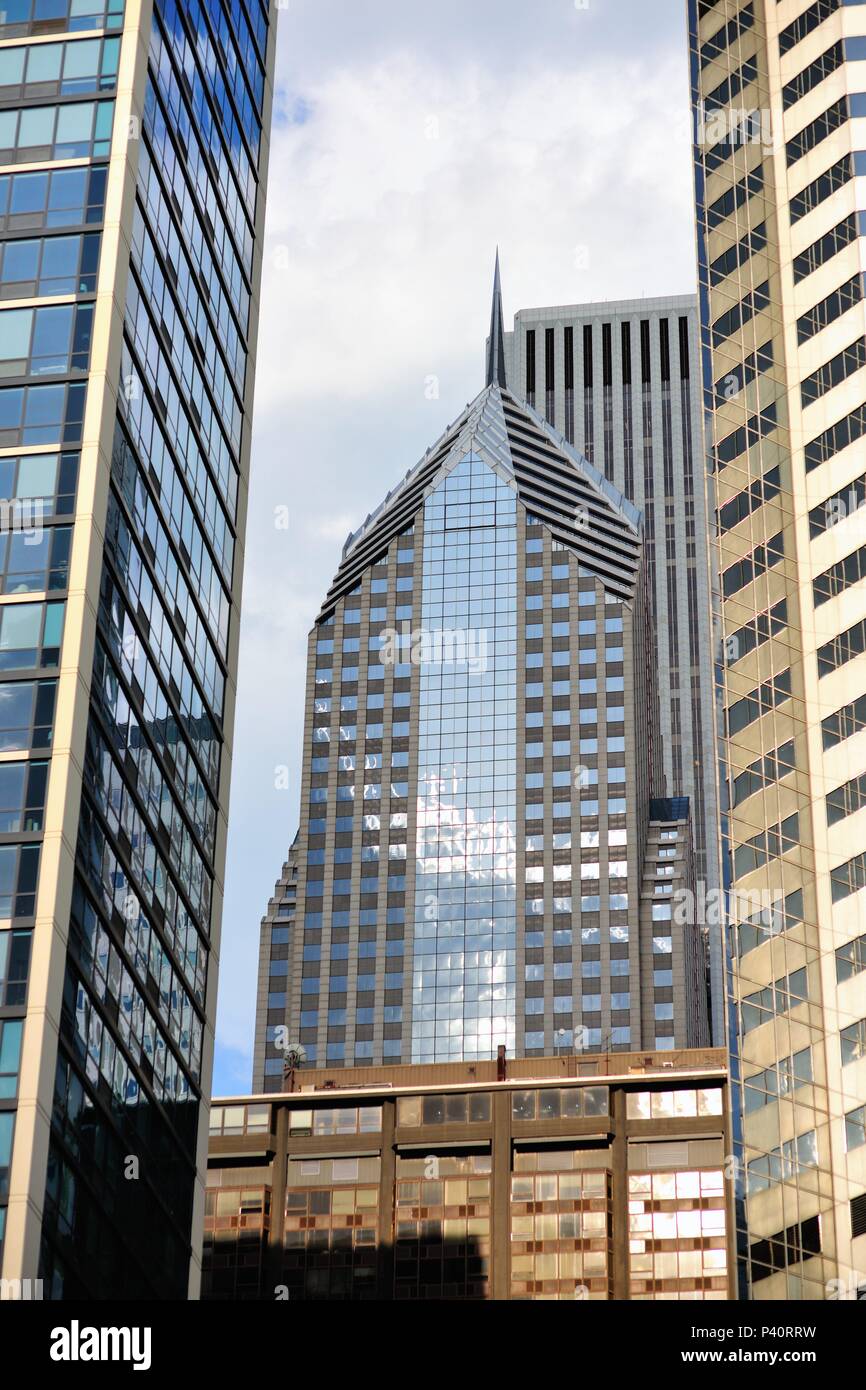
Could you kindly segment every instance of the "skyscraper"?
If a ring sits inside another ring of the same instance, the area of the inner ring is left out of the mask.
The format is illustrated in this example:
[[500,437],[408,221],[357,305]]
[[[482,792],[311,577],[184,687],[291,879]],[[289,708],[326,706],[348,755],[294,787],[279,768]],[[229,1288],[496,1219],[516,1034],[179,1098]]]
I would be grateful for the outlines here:
[[712,454],[721,589],[717,679],[723,711],[728,804],[724,825],[730,900],[730,946],[742,1107],[749,1286],[753,1298],[823,1299],[837,1280],[850,1297],[866,1279],[866,770],[866,554],[862,546],[864,401],[863,129],[866,5],[839,0],[689,0],[689,14],[704,391]]
[[[508,388],[537,408],[642,513],[656,646],[662,761],[668,784],[690,798],[698,883],[717,896],[720,884],[717,773],[713,712],[713,677],[708,655],[711,639],[710,579],[697,304],[693,295],[520,309],[514,317],[514,330],[503,337]],[[722,932],[717,918],[709,932],[714,1042],[725,1045]]]
[[263,927],[255,1084],[282,1084],[278,1031],[320,1065],[487,1059],[502,1045],[509,1055],[542,1056],[562,1051],[703,1046],[707,1041],[704,938],[672,921],[672,894],[695,883],[687,800],[665,801],[640,513],[537,414],[503,387],[501,304],[497,278],[486,387],[350,539],[309,640],[300,831]]
[[201,1099],[210,1082],[240,595],[274,45],[273,9],[257,0],[8,0],[0,13],[0,310],[0,470],[4,500],[0,602],[0,785],[5,788],[0,853],[0,1250],[4,1280],[43,1278],[45,1297],[181,1297],[197,1292],[206,1126]]

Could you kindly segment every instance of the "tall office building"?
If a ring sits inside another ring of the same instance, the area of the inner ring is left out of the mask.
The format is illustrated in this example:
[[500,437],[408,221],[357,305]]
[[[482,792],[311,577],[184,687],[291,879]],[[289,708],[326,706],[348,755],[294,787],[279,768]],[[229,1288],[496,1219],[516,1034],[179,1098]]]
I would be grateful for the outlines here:
[[343,559],[309,639],[300,830],[263,927],[255,1085],[281,1086],[282,1066],[275,1030],[319,1065],[476,1060],[507,1054],[531,1057],[565,1051],[702,1046],[707,1042],[704,938],[672,920],[672,895],[695,882],[687,798],[664,801],[645,559],[639,514],[595,468],[504,387],[501,303],[496,285],[487,386],[344,546]]
[[0,538],[0,788],[4,786],[0,854],[0,1240],[4,1280],[43,1278],[45,1297],[182,1298],[197,1292],[206,1138],[214,1021],[236,664],[275,17],[259,0],[5,0],[0,12],[0,459],[4,532]]
[[705,406],[709,423],[721,583],[718,676],[727,766],[726,859],[731,888],[730,940],[742,1097],[749,1288],[753,1298],[817,1299],[866,1286],[866,594],[863,530],[866,363],[863,220],[866,125],[866,5],[835,0],[689,0],[689,15]]
[[[694,295],[519,310],[503,345],[509,389],[527,399],[642,513],[655,629],[663,766],[668,783],[691,799],[698,883],[717,896],[720,882],[717,774],[713,712],[710,581],[697,304]],[[713,1036],[717,1045],[725,1045],[723,945],[719,913],[709,924]]]

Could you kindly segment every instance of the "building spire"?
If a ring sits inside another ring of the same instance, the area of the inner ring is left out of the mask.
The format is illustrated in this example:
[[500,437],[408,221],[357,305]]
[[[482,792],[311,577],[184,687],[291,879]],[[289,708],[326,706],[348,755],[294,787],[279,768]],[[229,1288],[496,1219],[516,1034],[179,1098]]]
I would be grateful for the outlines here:
[[504,388],[506,384],[502,303],[500,276],[499,255],[497,246],[496,255],[487,366],[486,386],[497,384]]

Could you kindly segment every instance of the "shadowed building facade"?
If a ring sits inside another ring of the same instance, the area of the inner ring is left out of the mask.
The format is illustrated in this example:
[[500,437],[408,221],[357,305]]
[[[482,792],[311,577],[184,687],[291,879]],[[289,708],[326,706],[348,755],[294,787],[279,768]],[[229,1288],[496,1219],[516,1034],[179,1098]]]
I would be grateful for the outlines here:
[[754,1299],[823,1299],[840,1284],[849,1298],[866,1285],[866,593],[863,532],[866,359],[863,232],[866,135],[866,5],[845,0],[689,0],[689,18],[704,398],[709,430],[720,579],[717,672],[727,770],[726,875],[732,889],[729,918],[734,1043],[742,1086],[746,1275]]
[[[0,1259],[4,1281],[42,1278],[46,1298],[184,1298],[197,1293],[206,1134],[205,1106],[211,1075],[255,354],[276,8],[245,0],[7,0],[0,9],[0,418],[0,795]],[[36,508],[39,525],[29,537],[18,524]]]
[[510,1055],[703,1045],[708,1039],[703,935],[672,922],[672,895],[695,882],[688,802],[656,800],[664,795],[641,517],[604,477],[504,386],[500,297],[496,285],[487,386],[351,538],[309,640],[300,830],[263,925],[254,1084],[263,1089],[282,1085],[281,1045],[299,1042],[319,1066],[490,1059],[502,1044]]

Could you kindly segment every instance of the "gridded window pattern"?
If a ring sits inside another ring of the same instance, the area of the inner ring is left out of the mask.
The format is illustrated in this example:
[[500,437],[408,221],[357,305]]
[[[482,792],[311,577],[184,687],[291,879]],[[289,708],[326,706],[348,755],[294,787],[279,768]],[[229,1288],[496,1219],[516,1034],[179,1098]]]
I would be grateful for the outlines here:
[[780,893],[774,902],[769,903],[757,912],[751,915],[738,925],[737,930],[739,956],[743,956],[767,940],[788,930],[793,926],[803,921],[803,896],[802,889],[797,889],[783,897]]
[[802,381],[801,386],[801,402],[804,407],[819,399],[833,388],[866,365],[866,339],[858,338],[853,344],[835,356]]
[[828,827],[847,817],[854,814],[866,804],[866,774],[861,774],[829,793],[826,798],[826,811]]
[[440,483],[424,504],[422,628],[432,635],[462,630],[474,658],[423,662],[420,673],[412,1040],[413,1063],[495,1057],[498,1044],[515,1047],[516,861],[516,606],[517,552],[515,495],[478,456],[469,454]]
[[850,1152],[866,1145],[866,1106],[862,1106],[845,1114],[845,1126],[846,1150]]
[[634,1300],[689,1301],[726,1300],[728,1284],[724,1179],[721,1170],[629,1174],[629,1230],[630,1298]]
[[689,1118],[699,1116],[721,1116],[723,1112],[723,1093],[721,1088],[644,1092],[630,1092],[627,1097],[627,1115],[629,1119],[643,1120],[677,1118]]
[[605,1301],[610,1295],[610,1250],[612,1223],[609,1173],[605,1170],[587,1170],[578,1166],[584,1155],[578,1150],[517,1151],[511,1181],[511,1298],[539,1300],[573,1300],[578,1297]]
[[771,1067],[746,1078],[744,1084],[745,1110],[747,1114],[783,1099],[803,1085],[813,1083],[813,1073],[811,1048],[806,1048],[790,1056],[780,1059]]
[[741,1004],[742,1032],[746,1033],[766,1022],[775,1015],[783,1015],[809,998],[807,972],[804,967],[782,978],[770,985],[745,997]]
[[289,1299],[347,1301],[374,1297],[375,1293],[380,1162],[378,1157],[330,1159],[290,1159],[288,1163],[283,1280],[287,1287]]
[[817,1133],[813,1130],[784,1143],[770,1152],[752,1160],[748,1163],[747,1186],[749,1195],[768,1189],[775,1184],[792,1181],[807,1169],[818,1167]]
[[536,1090],[514,1091],[512,1095],[512,1119],[528,1121],[577,1118],[606,1117],[609,1113],[609,1088],[602,1086],[584,1086],[586,1087],[547,1088]]
[[382,1114],[380,1106],[355,1107],[340,1106],[336,1107],[319,1107],[308,1110],[293,1110],[290,1115],[290,1134],[294,1136],[306,1135],[325,1136],[348,1135],[380,1132],[382,1127]]
[[203,1295],[210,1298],[232,1300],[255,1299],[261,1296],[270,1225],[271,1189],[260,1187],[210,1189],[206,1191],[203,1250]]
[[823,748],[827,750],[852,737],[866,727],[866,693],[822,721],[822,732]]
[[399,1127],[416,1128],[429,1125],[443,1125],[473,1123],[487,1123],[490,1119],[490,1095],[486,1093],[434,1095],[400,1098],[397,1102],[397,1123]]
[[229,1136],[244,1134],[260,1134],[267,1133],[270,1125],[270,1105],[215,1106],[210,1109],[210,1136],[224,1135]]
[[840,1031],[842,1065],[847,1066],[866,1058],[866,1019],[861,1019]]
[[836,954],[836,968],[837,982],[842,983],[866,970],[866,935],[859,937],[837,949]]
[[481,1299],[489,1297],[492,1160],[489,1154],[455,1156],[443,1154],[417,1158],[397,1157],[395,1232],[395,1298],[400,1300]]

